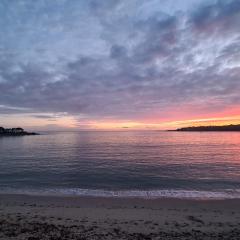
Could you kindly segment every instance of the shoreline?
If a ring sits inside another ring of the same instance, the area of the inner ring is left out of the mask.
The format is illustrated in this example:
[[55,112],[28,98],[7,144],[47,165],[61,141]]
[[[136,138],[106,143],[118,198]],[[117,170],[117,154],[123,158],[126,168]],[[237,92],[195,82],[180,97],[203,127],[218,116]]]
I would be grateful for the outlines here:
[[58,199],[63,201],[64,200],[81,200],[79,201],[86,199],[97,200],[116,201],[129,201],[129,202],[137,200],[137,201],[148,202],[163,202],[167,201],[178,202],[231,202],[235,202],[236,201],[240,203],[240,198],[192,198],[170,197],[153,197],[131,196],[99,196],[85,195],[81,195],[53,194],[42,194],[20,193],[1,193],[0,191],[0,203],[4,200],[12,200],[14,199],[19,201],[25,199],[26,201],[27,197],[30,200],[36,200],[36,201],[40,199],[45,200],[54,200]]
[[177,189],[147,190],[117,190],[95,189],[69,188],[54,188],[44,189],[46,188],[38,189],[18,189],[8,188],[6,189],[0,189],[0,195],[26,195],[30,196],[63,197],[83,197],[120,198],[124,198],[129,199],[133,198],[146,199],[175,199],[198,200],[221,200],[236,199],[240,199],[240,189],[236,189],[214,190],[210,191],[204,190],[181,190]]
[[168,198],[156,199],[128,198],[114,198],[94,197],[72,196],[35,196],[15,194],[0,194],[0,220],[1,224],[0,239],[33,239],[127,239],[160,239],[192,239],[224,239],[237,239],[240,235],[240,199],[216,200],[201,200]]

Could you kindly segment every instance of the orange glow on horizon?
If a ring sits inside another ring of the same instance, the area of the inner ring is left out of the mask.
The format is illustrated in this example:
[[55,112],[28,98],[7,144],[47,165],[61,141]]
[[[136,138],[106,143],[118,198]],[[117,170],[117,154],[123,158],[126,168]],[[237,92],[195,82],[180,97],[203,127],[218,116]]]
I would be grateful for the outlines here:
[[9,118],[6,116],[1,116],[0,119],[1,125],[4,127],[13,127],[18,126],[33,130],[98,130],[171,130],[184,127],[194,126],[215,125],[217,126],[235,124],[240,124],[240,115],[231,116],[227,117],[220,117],[184,119],[179,120],[175,121],[170,119],[169,120],[165,119],[161,121],[157,119],[145,120],[134,121],[128,120],[121,120],[117,119],[111,120],[102,119],[101,121],[96,120],[92,121],[85,119],[82,121],[78,119],[73,116],[62,116],[55,119],[46,119],[36,118],[29,116],[24,115],[20,116],[18,115],[13,118]]
[[126,129],[133,130],[164,130],[169,129],[169,130],[183,127],[194,126],[214,125],[217,126],[235,124],[240,124],[240,116],[235,116],[235,117],[213,118],[196,119],[176,121],[169,121],[157,123],[157,122],[153,123],[149,123],[138,121],[140,122],[134,121],[126,121],[120,122],[122,121],[102,122],[92,122],[87,124],[88,128],[91,129],[97,129],[108,130],[115,129],[122,130]]

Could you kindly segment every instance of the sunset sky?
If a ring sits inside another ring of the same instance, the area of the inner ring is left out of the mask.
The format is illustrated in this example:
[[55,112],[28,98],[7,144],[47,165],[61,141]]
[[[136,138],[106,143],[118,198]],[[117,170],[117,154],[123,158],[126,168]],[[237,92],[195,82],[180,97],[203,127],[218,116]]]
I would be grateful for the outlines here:
[[170,129],[183,126],[240,123],[240,0],[234,0],[50,0],[0,0],[0,126],[42,130],[80,129]]

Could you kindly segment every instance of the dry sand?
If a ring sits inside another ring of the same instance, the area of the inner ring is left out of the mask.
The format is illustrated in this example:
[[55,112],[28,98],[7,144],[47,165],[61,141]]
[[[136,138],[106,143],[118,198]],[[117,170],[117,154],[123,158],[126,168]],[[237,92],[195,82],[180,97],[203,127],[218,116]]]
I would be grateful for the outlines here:
[[195,200],[161,199],[149,200],[137,199],[101,198],[79,197],[50,197],[18,195],[0,195],[0,238],[5,240],[16,239],[40,240],[45,239],[53,240],[72,239],[143,239],[200,239],[240,239],[240,200],[213,200],[203,201]]

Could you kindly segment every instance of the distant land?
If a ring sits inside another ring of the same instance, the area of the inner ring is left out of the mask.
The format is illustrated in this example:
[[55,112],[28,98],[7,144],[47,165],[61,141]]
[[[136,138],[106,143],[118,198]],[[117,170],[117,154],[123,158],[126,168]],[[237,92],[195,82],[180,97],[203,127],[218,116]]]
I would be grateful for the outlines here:
[[0,137],[3,136],[19,136],[34,135],[39,135],[38,133],[30,132],[28,132],[21,128],[20,127],[16,128],[10,128],[6,129],[2,127],[0,127]]
[[232,125],[216,126],[200,126],[192,127],[188,127],[180,128],[172,131],[240,131],[240,124],[238,125]]

